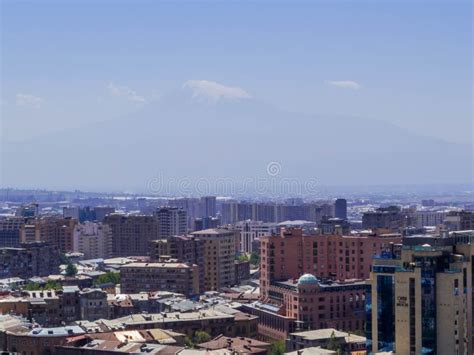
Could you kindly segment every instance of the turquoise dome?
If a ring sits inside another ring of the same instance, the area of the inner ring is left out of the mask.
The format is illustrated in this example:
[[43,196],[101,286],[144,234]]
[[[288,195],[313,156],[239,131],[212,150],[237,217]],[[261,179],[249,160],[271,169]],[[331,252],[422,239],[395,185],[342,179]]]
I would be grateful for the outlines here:
[[318,281],[316,277],[313,275],[308,273],[303,275],[298,279],[298,285],[313,285],[318,283]]

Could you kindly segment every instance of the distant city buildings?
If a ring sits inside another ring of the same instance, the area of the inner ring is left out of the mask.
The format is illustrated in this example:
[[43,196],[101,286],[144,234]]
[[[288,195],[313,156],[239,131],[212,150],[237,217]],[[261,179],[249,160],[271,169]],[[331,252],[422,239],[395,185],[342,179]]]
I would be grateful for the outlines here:
[[168,201],[168,207],[175,207],[180,208],[185,210],[187,214],[187,226],[190,230],[194,228],[194,222],[196,218],[201,218],[201,200],[198,198],[176,198]]
[[214,196],[203,196],[205,197],[201,197],[201,217],[215,217],[217,214],[216,201],[216,197]]
[[158,239],[167,238],[177,235],[182,235],[187,233],[187,213],[184,209],[176,207],[164,207],[156,209],[154,216],[157,220],[158,226]]
[[110,226],[112,233],[112,252],[113,256],[144,256],[149,254],[149,243],[153,240],[159,239],[159,225],[156,218],[154,216],[144,215],[132,215],[110,214],[105,217],[104,223]]
[[74,206],[70,207],[63,207],[63,217],[67,218],[71,218],[75,219],[81,223],[87,221],[98,222],[102,222],[107,215],[110,214],[115,213],[115,208],[106,206],[97,206],[92,208],[87,206],[85,207]]
[[345,220],[347,219],[347,200],[345,199],[337,199],[334,204],[334,211],[335,209],[334,217],[339,218]]
[[73,238],[73,251],[82,253],[85,259],[93,259],[102,258],[104,259],[112,257],[112,231],[109,225],[96,222],[87,222],[82,223],[75,226]]
[[446,214],[444,223],[448,230],[452,231],[467,230],[474,230],[474,211],[466,211],[451,211]]
[[0,247],[18,247],[21,241],[20,233],[21,229],[25,222],[25,219],[22,217],[10,217],[0,220]]
[[31,204],[26,204],[19,207],[16,211],[15,215],[20,217],[29,218],[34,218],[38,216],[39,214],[39,204],[37,203],[29,203]]
[[402,212],[400,207],[396,206],[389,206],[391,207],[378,208],[374,211],[364,213],[362,217],[362,227],[365,229],[386,229],[394,231],[399,231],[405,227],[409,225],[406,214]]
[[214,228],[218,228],[220,225],[220,219],[216,217],[203,217],[201,218],[196,218],[194,221],[194,231],[198,231],[206,229]]
[[263,222],[259,221],[245,220],[247,221],[242,221],[235,224],[235,228],[240,234],[239,252],[252,253],[254,241],[259,239],[260,237],[267,236],[277,233],[278,225],[275,223]]
[[318,225],[318,230],[320,234],[331,235],[336,234],[340,234],[349,235],[351,231],[351,228],[350,224],[347,220],[339,218],[333,218],[323,217],[321,221]]
[[316,222],[320,221],[323,215],[330,216],[334,216],[334,205],[309,203],[297,204],[263,203],[237,202],[235,201],[223,202],[221,207],[222,211],[221,219],[223,224],[234,224],[240,221],[250,220],[275,223],[290,220],[304,220]]
[[422,210],[414,212],[414,227],[419,228],[430,226],[438,226],[444,223],[446,216],[446,212],[442,211],[433,211]]
[[387,199],[368,198],[309,201],[299,197],[280,200],[239,201],[209,196],[194,198],[174,198],[147,196],[87,198],[77,191],[68,200],[53,195],[54,203],[41,202],[41,210],[24,198],[14,205],[6,204],[0,208],[0,257],[0,350],[38,355],[44,354],[143,353],[197,355],[220,352],[230,355],[234,352],[268,355],[270,340],[286,340],[286,353],[293,355],[376,353],[393,351],[398,354],[471,354],[473,350],[473,314],[474,250],[473,213],[465,201],[445,205],[427,201],[395,199],[396,206],[387,205]]

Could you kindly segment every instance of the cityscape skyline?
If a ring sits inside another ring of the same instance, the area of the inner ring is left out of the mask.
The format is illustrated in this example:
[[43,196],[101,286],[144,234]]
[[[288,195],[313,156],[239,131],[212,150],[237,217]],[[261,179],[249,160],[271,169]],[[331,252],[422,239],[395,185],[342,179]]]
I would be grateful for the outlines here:
[[271,1],[39,0],[0,0],[0,354],[56,355],[474,355],[474,220],[473,1],[275,0]]

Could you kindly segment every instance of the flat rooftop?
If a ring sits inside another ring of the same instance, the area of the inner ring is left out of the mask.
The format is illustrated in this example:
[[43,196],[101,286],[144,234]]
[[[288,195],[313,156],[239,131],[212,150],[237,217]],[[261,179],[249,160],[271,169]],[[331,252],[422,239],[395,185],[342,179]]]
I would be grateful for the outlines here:
[[127,264],[122,267],[123,268],[190,268],[192,267],[188,264],[184,263],[145,263],[136,262],[128,264]]

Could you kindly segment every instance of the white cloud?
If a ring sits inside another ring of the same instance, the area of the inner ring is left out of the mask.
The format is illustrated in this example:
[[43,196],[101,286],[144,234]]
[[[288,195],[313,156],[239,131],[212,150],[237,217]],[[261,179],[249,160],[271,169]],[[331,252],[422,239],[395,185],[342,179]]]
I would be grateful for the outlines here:
[[358,90],[362,88],[362,85],[354,81],[349,80],[335,81],[331,81],[327,80],[326,83],[326,84],[337,87],[347,89]]
[[146,101],[145,97],[140,96],[133,90],[125,86],[120,86],[113,83],[109,83],[107,87],[111,96],[123,97],[131,101],[138,103],[145,103]]
[[218,102],[221,98],[230,99],[246,99],[251,97],[251,95],[243,89],[238,87],[233,87],[224,85],[213,81],[203,80],[188,80],[183,84],[183,88],[191,90],[194,98],[209,100],[213,102]]
[[18,93],[16,96],[16,104],[17,106],[30,107],[37,109],[41,107],[41,106],[44,101],[41,97],[34,96],[34,95]]

